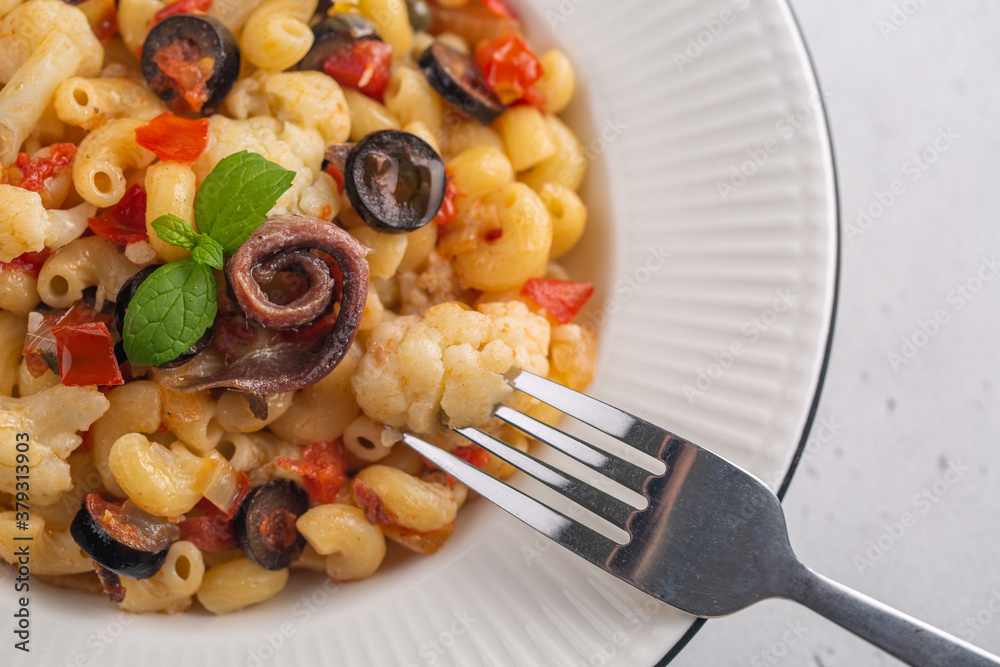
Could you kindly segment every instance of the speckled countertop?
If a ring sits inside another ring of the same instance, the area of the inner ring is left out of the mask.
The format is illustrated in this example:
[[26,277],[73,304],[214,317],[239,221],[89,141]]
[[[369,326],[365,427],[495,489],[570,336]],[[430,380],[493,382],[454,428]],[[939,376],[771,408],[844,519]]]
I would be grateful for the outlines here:
[[[996,653],[1000,653],[1000,265],[1000,53],[997,46],[1000,5],[972,0],[791,0],[814,59],[830,116],[840,182],[844,232],[841,298],[831,364],[818,414],[820,425],[785,502],[793,544],[803,560],[818,571]],[[752,666],[862,667],[900,664],[828,622],[790,603],[768,602],[729,619],[710,622],[673,664],[681,667]]]

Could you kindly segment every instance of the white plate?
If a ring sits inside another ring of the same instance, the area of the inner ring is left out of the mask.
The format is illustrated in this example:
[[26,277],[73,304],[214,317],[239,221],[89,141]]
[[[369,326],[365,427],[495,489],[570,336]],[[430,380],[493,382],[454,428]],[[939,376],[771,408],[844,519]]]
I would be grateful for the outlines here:
[[[592,393],[730,458],[777,488],[785,477],[805,431],[823,369],[836,292],[837,220],[834,172],[826,128],[807,54],[785,0],[537,0],[520,4],[535,42],[560,45],[573,56],[581,81],[581,95],[570,121],[590,144],[593,160],[587,192],[593,220],[586,244],[574,257],[574,275],[597,279],[600,302],[613,304],[602,333],[600,377]],[[661,605],[545,541],[489,503],[479,501],[464,511],[451,541],[436,557],[397,559],[371,580],[337,589],[320,577],[302,576],[276,600],[235,615],[128,616],[99,598],[32,587],[33,653],[14,657],[15,664],[46,665],[224,665],[331,664],[357,666],[653,665],[675,646],[692,625],[692,619]],[[2,594],[3,662],[9,665],[12,592]],[[718,183],[734,185],[724,202]]]

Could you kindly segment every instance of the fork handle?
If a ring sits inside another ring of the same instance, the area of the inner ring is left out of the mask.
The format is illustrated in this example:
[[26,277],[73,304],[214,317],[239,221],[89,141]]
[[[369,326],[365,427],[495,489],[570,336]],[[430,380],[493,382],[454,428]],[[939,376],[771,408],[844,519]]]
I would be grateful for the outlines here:
[[1000,659],[964,641],[935,628],[829,579],[799,564],[792,577],[790,592],[785,596],[811,609],[913,667],[1000,667]]

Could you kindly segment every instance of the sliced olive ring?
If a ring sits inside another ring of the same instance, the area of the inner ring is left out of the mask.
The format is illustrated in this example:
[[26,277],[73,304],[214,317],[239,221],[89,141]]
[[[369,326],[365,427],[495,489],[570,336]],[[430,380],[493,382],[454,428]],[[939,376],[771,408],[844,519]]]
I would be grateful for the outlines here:
[[296,529],[296,520],[309,509],[309,500],[306,492],[289,480],[271,480],[253,489],[248,493],[234,518],[234,531],[241,547],[247,558],[262,568],[273,571],[285,569],[300,556],[305,546],[305,540]]
[[119,575],[137,579],[146,579],[155,575],[163,565],[171,543],[179,537],[180,531],[175,525],[146,513],[129,503],[117,503],[108,501],[97,494],[91,493],[84,497],[81,506],[70,527],[70,533],[77,545],[94,561],[104,568]]
[[419,65],[425,74],[431,86],[446,100],[461,111],[484,125],[491,123],[505,110],[505,106],[487,84],[480,70],[469,56],[440,42],[436,42],[424,51],[419,60]]
[[[208,117],[223,101],[238,78],[241,64],[241,53],[235,37],[220,21],[207,16],[180,14],[168,18],[153,27],[144,43],[141,58],[142,71],[149,86],[176,113],[194,113]],[[172,58],[181,60],[183,68],[202,74],[205,89],[197,102],[193,104],[180,83],[161,68],[157,57],[165,55],[167,49],[173,49]],[[207,73],[202,69],[211,66]]]
[[314,40],[313,45],[310,50],[298,65],[298,70],[310,70],[323,71],[324,62],[343,47],[353,42],[368,40],[381,41],[377,28],[374,23],[361,16],[347,13],[337,13],[320,22],[313,28]]
[[[129,278],[120,289],[115,304],[115,315],[119,333],[124,331],[124,319],[131,301],[139,287],[152,273],[159,269],[161,265],[152,265],[143,269]],[[199,354],[212,342],[214,330],[210,327],[200,339],[186,351],[174,360],[160,364],[158,368],[171,369],[185,364]],[[128,360],[122,342],[118,341],[115,346],[116,358],[120,364]]]
[[344,175],[346,191],[354,209],[370,227],[382,232],[401,233],[413,231],[430,223],[438,213],[444,201],[447,179],[442,159],[430,145],[415,135],[403,131],[388,130],[369,134],[350,151],[346,161]]

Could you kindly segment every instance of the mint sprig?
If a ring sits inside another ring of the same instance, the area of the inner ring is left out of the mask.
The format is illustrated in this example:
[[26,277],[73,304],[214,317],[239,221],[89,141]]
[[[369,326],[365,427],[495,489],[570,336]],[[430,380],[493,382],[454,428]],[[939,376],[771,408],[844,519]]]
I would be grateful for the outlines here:
[[212,269],[223,270],[225,257],[233,254],[266,219],[268,213],[291,186],[296,174],[254,153],[243,151],[222,159],[204,181],[196,197],[195,212],[199,233],[188,222],[173,214],[164,215],[152,222],[151,226],[161,240],[191,252],[191,257],[162,266],[143,281],[130,302],[124,320],[122,336],[124,350],[133,365],[159,365],[176,359],[194,345],[212,325],[218,310],[216,277]]

